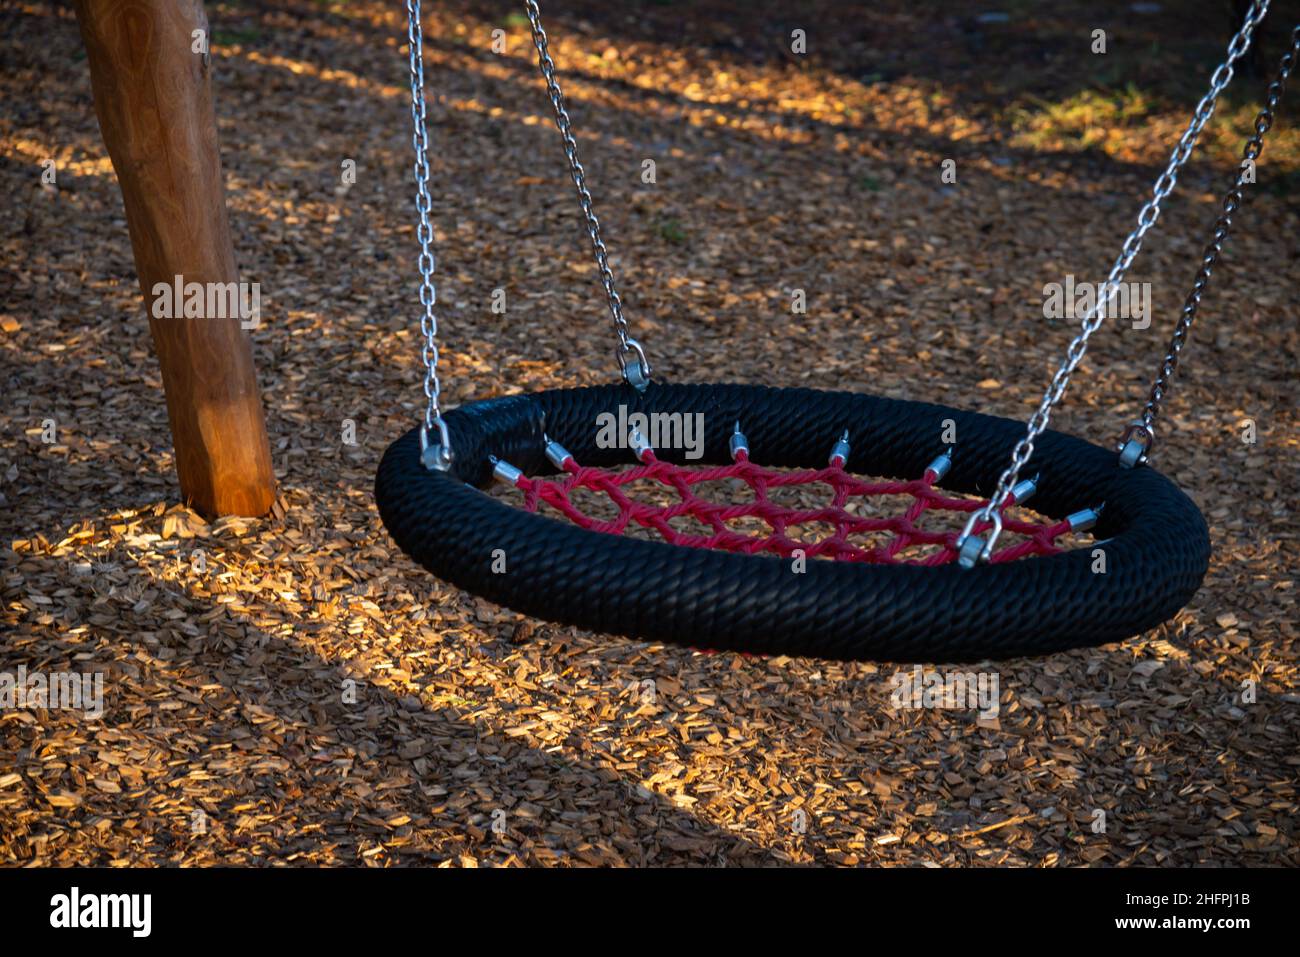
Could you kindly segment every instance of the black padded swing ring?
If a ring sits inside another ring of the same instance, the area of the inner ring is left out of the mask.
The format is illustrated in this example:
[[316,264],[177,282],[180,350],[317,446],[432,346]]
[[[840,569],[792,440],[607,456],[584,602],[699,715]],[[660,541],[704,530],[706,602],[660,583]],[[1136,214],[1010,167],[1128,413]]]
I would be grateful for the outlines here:
[[[741,421],[754,461],[780,468],[819,468],[845,428],[853,435],[849,472],[914,479],[940,451],[945,426],[956,427],[956,450],[943,489],[988,497],[1024,430],[1023,423],[931,404],[846,393],[739,385],[650,384],[642,394],[623,384],[510,396],[466,405],[446,415],[455,457],[450,472],[429,471],[420,463],[418,428],[391,444],[377,472],[376,499],[383,522],[401,549],[439,578],[525,614],[594,631],[712,649],[848,660],[960,662],[1043,654],[1123,640],[1169,619],[1193,596],[1207,571],[1210,550],[1206,524],[1192,500],[1150,467],[1121,468],[1115,453],[1058,432],[1044,432],[1024,473],[1041,475],[1032,510],[1054,519],[1105,502],[1092,547],[968,569],[813,560],[798,574],[786,558],[687,547],[596,532],[507,505],[478,490],[492,481],[492,455],[533,475],[555,472],[544,454],[544,431],[586,465],[606,467],[633,461],[628,450],[596,447],[598,415],[607,412],[703,413],[705,438],[701,464],[726,463],[733,422]],[[669,462],[685,462],[683,451],[655,450]]]

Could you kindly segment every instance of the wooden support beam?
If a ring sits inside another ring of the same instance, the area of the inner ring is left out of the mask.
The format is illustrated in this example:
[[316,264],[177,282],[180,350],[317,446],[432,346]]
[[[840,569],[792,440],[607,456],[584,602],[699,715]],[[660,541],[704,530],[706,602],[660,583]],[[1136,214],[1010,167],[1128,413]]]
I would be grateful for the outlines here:
[[[206,310],[201,317],[156,318],[154,288],[161,283],[225,284],[239,281],[225,204],[218,136],[209,76],[208,25],[201,0],[76,0],[75,7],[87,55],[99,125],[121,187],[139,281],[145,298],[152,337],[161,368],[182,497],[204,516],[261,515],[269,511],[275,496],[274,477],[250,341],[237,314],[222,319]],[[198,53],[195,32],[201,30],[203,43]]]

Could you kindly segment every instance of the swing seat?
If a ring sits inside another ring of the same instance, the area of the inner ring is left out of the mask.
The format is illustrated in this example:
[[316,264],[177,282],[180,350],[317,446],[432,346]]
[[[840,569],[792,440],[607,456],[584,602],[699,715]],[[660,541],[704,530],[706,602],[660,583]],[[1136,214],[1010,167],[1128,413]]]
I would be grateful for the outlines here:
[[[1009,517],[1007,527],[1031,537],[971,569],[958,568],[952,540],[923,560],[904,561],[896,548],[850,548],[845,531],[858,519],[841,512],[829,561],[810,545],[806,562],[791,559],[793,542],[778,532],[750,547],[715,523],[716,534],[656,541],[598,530],[508,504],[479,490],[493,482],[495,460],[518,467],[527,503],[561,502],[562,485],[546,485],[558,470],[546,453],[548,440],[562,444],[582,466],[567,481],[620,493],[618,474],[593,471],[632,465],[690,495],[685,469],[731,465],[734,424],[741,423],[748,448],[734,474],[760,485],[771,469],[816,470],[805,475],[839,490],[855,487],[856,476],[884,476],[902,482],[862,488],[915,495],[938,508],[980,504],[947,499],[940,491],[988,497],[1024,428],[1023,423],[931,404],[837,392],[742,385],[679,385],[654,382],[641,392],[622,384],[509,396],[465,405],[444,416],[456,455],[448,472],[423,466],[418,427],[388,447],[377,474],[376,499],[383,522],[398,546],[432,574],[465,590],[534,617],[635,639],[772,655],[901,662],[965,662],[1044,654],[1128,639],[1172,617],[1197,592],[1211,554],[1206,525],[1194,502],[1150,467],[1122,468],[1114,452],[1051,430],[1041,435],[1025,474],[1039,473],[1032,511],[1055,522],[1036,531]],[[703,457],[688,461],[685,449],[657,449],[638,466],[632,452],[598,440],[604,415],[702,414]],[[1068,530],[1064,517],[1104,504],[1089,546],[1058,551],[1052,541]],[[945,449],[939,438],[955,426],[956,442],[946,474],[926,470]],[[912,541],[931,541],[911,524],[917,509],[887,525]],[[842,468],[827,468],[827,455],[847,431],[851,439]],[[637,512],[642,523],[658,523],[652,512]],[[696,504],[690,515],[714,515]]]

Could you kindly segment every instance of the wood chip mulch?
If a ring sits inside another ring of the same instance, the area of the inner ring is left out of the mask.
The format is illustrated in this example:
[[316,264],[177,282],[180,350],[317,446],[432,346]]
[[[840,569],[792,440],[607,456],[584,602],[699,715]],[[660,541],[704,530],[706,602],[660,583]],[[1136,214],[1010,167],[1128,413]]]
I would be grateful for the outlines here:
[[[370,489],[384,446],[415,421],[420,398],[406,76],[400,3],[208,3],[231,220],[244,279],[262,283],[264,323],[253,335],[282,497],[266,519],[205,522],[178,502],[167,421],[116,183],[98,132],[75,20],[60,2],[0,4],[0,335],[5,387],[0,436],[0,670],[104,672],[103,717],[39,708],[0,709],[0,862],[28,865],[649,865],[1300,865],[1297,843],[1297,370],[1298,96],[1286,104],[1199,320],[1159,438],[1158,465],[1197,500],[1211,526],[1215,558],[1203,589],[1172,622],[1123,645],[982,667],[1000,676],[1000,714],[890,708],[892,666],[715,655],[594,635],[526,619],[431,579],[398,553],[378,521]],[[667,379],[767,381],[884,393],[1026,418],[1073,330],[1042,317],[1042,286],[1068,274],[1100,280],[1230,31],[1221,3],[1200,2],[1099,24],[1083,2],[977,20],[943,4],[715,3],[689,5],[550,4],[544,11],[634,329]],[[439,288],[448,405],[501,393],[606,380],[612,339],[517,6],[451,3],[428,10]],[[1155,295],[1151,329],[1114,324],[1100,332],[1053,426],[1107,443],[1140,407],[1264,82],[1246,75],[1219,112],[1133,271]],[[1132,114],[1086,122],[1127,134],[1080,140],[1073,115],[1043,106],[1132,82],[1148,97]],[[1111,29],[1115,58],[1100,64],[1083,52],[1094,26]],[[1281,23],[1264,33],[1266,71],[1280,51]],[[806,28],[810,54],[791,55],[786,37]],[[807,290],[807,315],[790,314],[793,287]],[[943,159],[957,160],[958,183],[939,182]],[[41,185],[43,159],[56,160],[57,185]],[[356,185],[339,183],[344,159],[357,161]],[[642,159],[656,159],[657,184],[641,182]],[[506,289],[507,313],[490,309],[495,288]],[[507,53],[491,52],[495,28],[506,30]]]

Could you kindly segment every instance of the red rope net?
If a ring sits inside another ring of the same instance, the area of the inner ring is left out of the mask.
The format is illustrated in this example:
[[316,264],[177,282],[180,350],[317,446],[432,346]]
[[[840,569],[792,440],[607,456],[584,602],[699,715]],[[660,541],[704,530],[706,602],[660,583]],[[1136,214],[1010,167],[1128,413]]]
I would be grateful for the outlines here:
[[[515,476],[512,483],[524,493],[524,507],[534,512],[547,505],[581,528],[618,535],[638,526],[654,532],[671,544],[752,554],[768,552],[791,558],[798,549],[806,557],[881,564],[943,565],[956,560],[959,530],[922,529],[920,522],[926,514],[944,512],[966,515],[983,507],[980,500],[949,497],[934,487],[940,476],[932,465],[920,479],[905,481],[866,481],[844,470],[842,459],[834,457],[826,468],[780,471],[751,463],[745,450],[737,451],[733,464],[713,467],[686,467],[659,460],[650,449],[639,451],[640,466],[619,470],[579,466],[570,455],[563,459],[561,476],[550,478]],[[1003,530],[1018,540],[995,551],[989,561],[996,563],[1059,552],[1056,540],[1072,530],[1068,519],[1042,525],[1008,515],[1004,505]],[[794,507],[772,500],[773,490],[820,485],[830,488],[830,504],[814,508]],[[753,493],[752,501],[723,505],[697,494],[699,484],[731,479],[742,481]],[[880,496],[907,496],[912,501],[901,514],[890,517],[867,517],[850,511],[856,501]],[[613,518],[594,517],[573,502],[579,489],[605,496],[618,512]],[[629,484],[648,481],[660,484],[674,501],[664,504],[635,501],[626,491]],[[811,542],[791,537],[792,529],[812,523],[833,527],[834,532]],[[768,531],[752,534],[733,528],[727,523],[760,518]],[[708,531],[688,532],[673,527],[673,519],[693,519]]]

